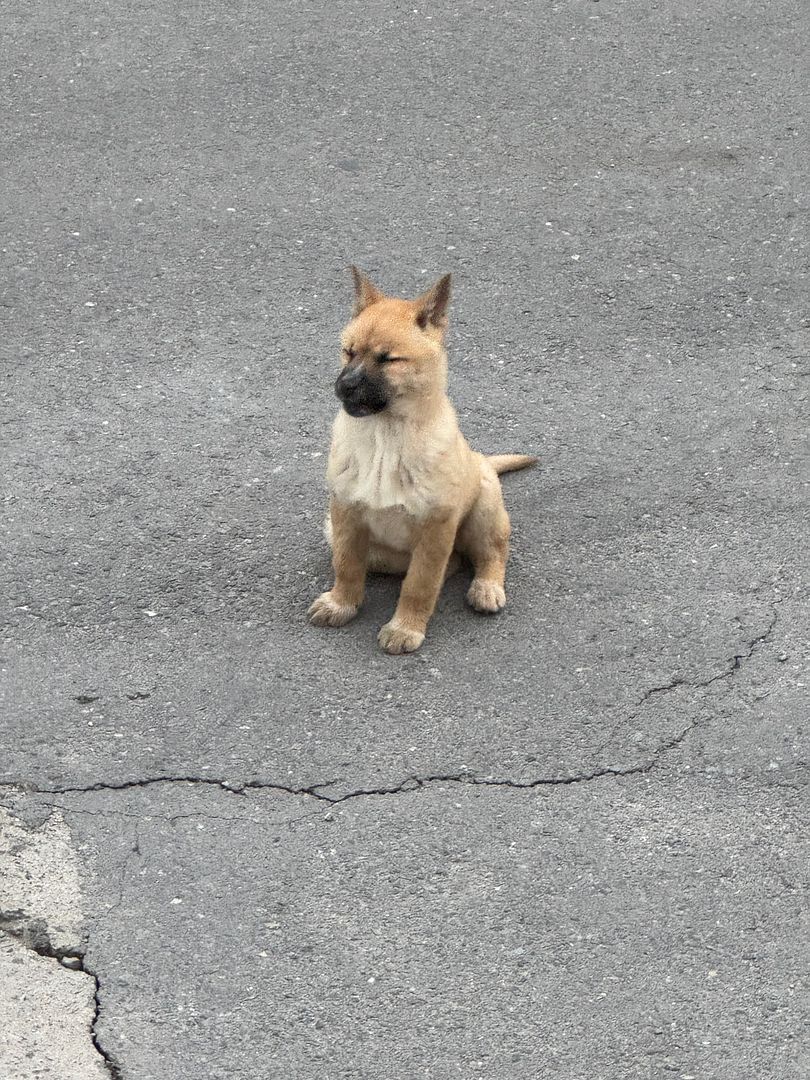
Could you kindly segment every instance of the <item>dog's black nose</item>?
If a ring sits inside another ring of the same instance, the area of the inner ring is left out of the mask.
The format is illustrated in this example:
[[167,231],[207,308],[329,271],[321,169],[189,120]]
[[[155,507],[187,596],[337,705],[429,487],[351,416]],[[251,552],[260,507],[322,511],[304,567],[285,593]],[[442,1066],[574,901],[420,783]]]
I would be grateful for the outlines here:
[[337,379],[336,388],[337,392],[350,393],[360,387],[366,378],[365,370],[359,365],[350,365],[343,368]]
[[353,416],[366,416],[380,411],[386,406],[388,399],[387,389],[381,379],[370,377],[367,371],[360,365],[350,365],[342,369],[335,382],[335,392],[342,402],[346,411]]

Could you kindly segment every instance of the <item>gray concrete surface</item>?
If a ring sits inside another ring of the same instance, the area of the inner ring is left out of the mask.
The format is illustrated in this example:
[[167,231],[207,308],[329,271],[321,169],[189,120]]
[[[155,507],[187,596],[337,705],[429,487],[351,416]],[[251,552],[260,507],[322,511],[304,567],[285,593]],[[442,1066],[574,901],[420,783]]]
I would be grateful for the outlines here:
[[[67,824],[81,881],[82,941],[71,958],[96,985],[85,1043],[123,1080],[247,1077],[616,1080],[797,1080],[810,1072],[807,1000],[808,523],[806,6],[791,0],[429,4],[90,4],[3,5],[2,384],[2,798],[16,830]],[[304,611],[330,575],[320,529],[337,332],[347,313],[351,260],[392,291],[415,292],[446,269],[455,273],[450,384],[464,430],[478,449],[539,453],[543,468],[504,480],[515,532],[506,612],[492,621],[465,610],[462,578],[449,582],[421,653],[401,659],[379,653],[374,636],[394,605],[394,583],[376,580],[361,618],[340,632],[310,629]],[[7,929],[5,948],[37,945]]]

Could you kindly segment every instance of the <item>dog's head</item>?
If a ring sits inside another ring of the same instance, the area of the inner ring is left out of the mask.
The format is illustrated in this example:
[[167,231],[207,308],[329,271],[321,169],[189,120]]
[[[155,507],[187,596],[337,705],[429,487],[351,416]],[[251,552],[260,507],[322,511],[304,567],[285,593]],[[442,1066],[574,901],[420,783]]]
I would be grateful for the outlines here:
[[384,296],[356,267],[352,267],[355,289],[355,305],[352,319],[342,332],[342,367],[334,388],[348,414],[362,418],[385,410],[401,416],[425,406],[427,400],[446,391],[447,365],[443,342],[447,324],[447,311],[450,294],[450,274],[443,276],[431,290],[412,301]]

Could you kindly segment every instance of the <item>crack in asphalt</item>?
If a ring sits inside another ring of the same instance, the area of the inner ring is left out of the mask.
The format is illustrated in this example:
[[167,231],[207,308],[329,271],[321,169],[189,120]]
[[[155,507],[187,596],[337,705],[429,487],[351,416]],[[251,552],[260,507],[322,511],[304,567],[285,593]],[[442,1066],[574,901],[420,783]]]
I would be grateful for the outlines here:
[[[745,652],[735,653],[729,661],[726,669],[704,680],[692,681],[676,678],[671,683],[648,689],[637,704],[644,705],[653,695],[671,692],[682,686],[688,686],[696,688],[705,688],[721,680],[731,678],[753,654],[757,647],[770,639],[777,624],[778,614],[774,608],[768,626],[748,643]],[[681,744],[690,733],[699,725],[701,718],[697,716],[677,734],[656,749],[648,766],[640,771],[648,771],[655,766],[662,755]],[[633,719],[639,714],[633,713],[629,719]]]
[[118,1063],[106,1050],[100,1040],[97,1029],[101,1013],[101,983],[99,975],[87,966],[84,948],[59,948],[51,942],[44,919],[27,919],[21,911],[14,910],[5,912],[0,911],[0,933],[18,942],[38,955],[53,960],[61,966],[80,973],[93,980],[93,1014],[89,1030],[91,1041],[112,1080],[123,1080],[123,1074]]
[[100,1040],[97,1029],[102,1007],[100,998],[101,984],[99,974],[87,968],[83,954],[82,953],[80,970],[91,977],[94,981],[94,1012],[90,1030],[91,1040],[94,1047],[101,1057],[112,1080],[123,1080],[123,1073],[121,1068],[115,1060],[106,1050]]
[[[295,787],[269,781],[240,781],[193,775],[163,775],[111,783],[100,782],[84,786],[45,788],[24,784],[5,784],[0,786],[17,786],[35,794],[48,795],[83,794],[108,791],[119,791],[179,783],[217,787],[235,796],[244,796],[251,791],[275,791],[297,797],[307,797],[333,806],[361,797],[392,795],[421,789],[434,783],[455,783],[476,786],[527,789],[576,785],[610,777],[622,777],[649,773],[666,753],[681,744],[700,722],[701,718],[696,717],[680,731],[654,749],[648,760],[626,767],[600,766],[590,771],[566,776],[544,777],[523,781],[504,778],[486,778],[467,772],[408,777],[395,785],[353,790],[338,796],[330,796],[320,790],[341,782],[335,779],[301,787]],[[647,689],[636,704],[638,708],[655,696],[671,693],[683,687],[701,689],[733,676],[752,655],[759,646],[770,638],[776,626],[778,615],[774,609],[768,626],[747,643],[743,651],[732,655],[723,670],[702,680],[691,680],[678,677],[668,683]],[[628,719],[634,720],[639,713],[631,713]]]
[[720,680],[728,678],[741,667],[742,663],[750,658],[757,646],[769,639],[775,628],[778,617],[777,612],[773,611],[769,624],[764,631],[752,639],[748,644],[746,652],[734,654],[728,662],[729,666],[724,670],[704,680],[689,680],[677,677],[669,683],[647,689],[637,704],[642,705],[654,695],[672,692],[682,686],[698,688],[706,687]]
[[45,788],[23,783],[15,784],[0,784],[0,787],[17,787],[34,794],[83,794],[107,791],[119,791],[153,786],[164,784],[185,783],[191,785],[217,787],[233,795],[242,796],[249,790],[273,790],[295,796],[308,796],[328,802],[337,801],[318,793],[318,788],[331,786],[339,780],[325,781],[306,787],[290,787],[276,782],[264,781],[234,781],[210,777],[186,775],[159,775],[159,776],[128,780],[117,783],[100,782],[84,786]]

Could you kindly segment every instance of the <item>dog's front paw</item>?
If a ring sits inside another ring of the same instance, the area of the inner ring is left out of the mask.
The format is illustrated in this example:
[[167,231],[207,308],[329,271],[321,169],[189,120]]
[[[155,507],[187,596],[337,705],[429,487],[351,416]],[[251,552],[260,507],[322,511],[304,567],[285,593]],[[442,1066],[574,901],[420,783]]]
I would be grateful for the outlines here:
[[339,604],[333,598],[330,591],[322,593],[313,603],[308,610],[309,621],[316,626],[325,626],[338,627],[346,624],[356,615],[358,610],[357,606]]
[[495,582],[482,579],[473,579],[467,594],[467,603],[477,611],[484,613],[495,613],[503,609],[506,603],[506,596],[503,588]]
[[415,651],[423,644],[425,634],[398,626],[393,620],[381,628],[378,637],[378,641],[380,645],[387,653],[396,655]]

